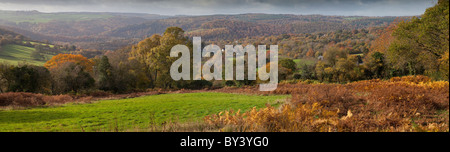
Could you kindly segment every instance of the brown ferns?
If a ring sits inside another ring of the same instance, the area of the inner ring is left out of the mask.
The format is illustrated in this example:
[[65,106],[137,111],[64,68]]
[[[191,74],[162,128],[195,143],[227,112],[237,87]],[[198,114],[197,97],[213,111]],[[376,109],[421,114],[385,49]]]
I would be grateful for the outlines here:
[[279,108],[269,106],[260,110],[256,109],[243,113],[228,111],[206,117],[205,121],[211,125],[218,128],[222,131],[260,131],[277,132],[281,131],[294,132],[316,132],[321,131],[330,132],[396,132],[400,131],[404,132],[419,131],[449,131],[449,81],[433,81],[427,77],[423,76],[409,76],[405,77],[397,77],[390,80],[371,80],[355,82],[343,85],[337,84],[307,84],[300,82],[296,84],[282,84],[274,91],[268,94],[292,94],[292,100]]

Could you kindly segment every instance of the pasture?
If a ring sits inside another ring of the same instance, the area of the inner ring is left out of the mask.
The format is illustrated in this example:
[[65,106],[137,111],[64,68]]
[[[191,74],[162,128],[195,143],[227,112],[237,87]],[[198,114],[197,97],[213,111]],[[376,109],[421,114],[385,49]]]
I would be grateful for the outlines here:
[[94,101],[93,103],[85,104],[72,103],[59,106],[44,107],[21,110],[0,110],[0,132],[21,131],[62,131],[66,132],[79,131],[141,131],[154,125],[157,126],[169,122],[177,122],[181,123],[188,122],[201,122],[205,116],[227,110],[234,109],[248,110],[254,107],[258,108],[262,108],[269,104],[273,106],[278,106],[289,96],[283,95],[268,95],[270,96],[221,93],[204,92],[200,93],[170,94],[153,95],[127,99]]

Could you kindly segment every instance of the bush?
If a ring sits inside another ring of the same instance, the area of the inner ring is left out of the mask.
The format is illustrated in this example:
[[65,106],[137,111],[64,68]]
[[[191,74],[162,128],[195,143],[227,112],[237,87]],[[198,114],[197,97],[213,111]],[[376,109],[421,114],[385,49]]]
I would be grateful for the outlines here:
[[420,83],[427,83],[432,81],[432,79],[426,76],[419,75],[417,76],[410,76],[398,77],[394,77],[389,80],[392,82],[406,82],[419,84]]
[[0,96],[0,106],[15,106],[19,107],[38,106],[59,104],[61,104],[73,101],[73,98],[67,95],[48,96],[40,94],[29,93],[19,92],[10,92],[8,93],[1,93]]
[[225,81],[225,86],[235,86],[236,85],[234,81],[227,80],[229,81]]
[[44,93],[50,93],[51,77],[49,72],[46,68],[30,65],[15,66],[3,65],[0,70],[0,80],[3,79],[1,88],[7,88],[7,91],[18,92],[23,92]]
[[60,94],[58,93],[77,92],[90,89],[95,86],[95,81],[89,73],[85,71],[82,66],[70,62],[66,62],[50,70],[54,81],[53,82],[53,93]]
[[210,88],[212,86],[212,82],[204,80],[195,80],[191,81],[187,87],[184,88],[188,89],[197,89]]

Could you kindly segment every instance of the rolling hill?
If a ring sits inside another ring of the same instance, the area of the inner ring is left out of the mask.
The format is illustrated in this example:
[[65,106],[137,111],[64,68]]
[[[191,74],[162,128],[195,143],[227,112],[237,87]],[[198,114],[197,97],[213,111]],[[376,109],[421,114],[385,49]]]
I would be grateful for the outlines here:
[[[24,62],[31,64],[38,65],[43,65],[47,61],[45,60],[36,60],[31,57],[32,52],[35,51],[35,48],[24,46],[13,44],[3,45],[0,51],[0,62],[6,62],[10,64],[18,64]],[[46,57],[45,58],[49,59],[54,55],[46,54],[42,54]]]
[[185,16],[166,16],[150,14],[108,13],[43,13],[35,11],[0,11],[0,26],[19,33],[32,39],[41,40],[48,40],[57,44],[74,44],[81,48],[89,49],[114,50],[128,45],[137,43],[144,38],[156,34],[162,34],[167,27],[174,26],[180,27],[186,31],[187,37],[199,36],[209,40],[231,40],[249,37],[270,35],[310,33],[360,29],[371,27],[386,26],[397,18],[395,17],[372,17],[350,16],[295,15],[283,14],[249,14],[227,15]]
[[[21,63],[25,63],[37,65],[43,65],[46,61],[59,52],[59,46],[57,46],[40,42],[32,41],[28,38],[14,32],[0,28],[0,63],[6,63],[15,65]],[[36,46],[40,50],[38,54],[40,58],[33,57],[32,54],[36,52]]]

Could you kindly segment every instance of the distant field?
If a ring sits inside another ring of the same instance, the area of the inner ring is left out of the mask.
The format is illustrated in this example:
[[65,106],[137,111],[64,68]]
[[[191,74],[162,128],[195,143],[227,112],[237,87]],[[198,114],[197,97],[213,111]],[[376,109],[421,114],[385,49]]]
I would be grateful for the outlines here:
[[311,65],[315,63],[316,62],[312,59],[294,59],[293,61],[298,65],[305,65],[306,64],[307,65]]
[[343,19],[347,20],[351,20],[349,21],[353,20],[364,19],[364,17],[360,17],[357,16],[353,17],[346,17]]
[[[11,64],[17,64],[23,62],[25,62],[36,65],[45,65],[43,64],[47,61],[41,61],[35,60],[31,57],[31,53],[36,49],[32,47],[28,47],[14,44],[9,44],[1,47],[0,54],[0,62],[4,62],[5,61]],[[46,54],[42,54],[48,59],[50,59],[53,55]]]
[[[297,68],[301,68],[305,65],[313,65],[316,61],[313,59],[294,59],[293,61],[296,63],[297,67]],[[301,70],[297,70],[299,71],[295,72],[301,74],[302,72]]]
[[[37,44],[41,45],[46,46],[48,45],[50,48],[54,48],[54,45],[41,43],[37,42],[34,42],[30,41],[30,44],[34,45]],[[27,41],[23,41],[24,45]]]
[[150,124],[159,124],[171,120],[179,122],[196,121],[202,120],[206,116],[212,114],[216,114],[222,111],[231,109],[238,110],[236,109],[248,110],[253,107],[262,108],[265,104],[280,105],[277,100],[286,98],[289,96],[270,96],[248,95],[221,93],[188,93],[186,94],[170,94],[154,95],[135,98],[116,100],[104,100],[95,102],[91,104],[68,104],[58,107],[35,108],[26,110],[0,110],[0,131],[92,131],[113,131],[115,127],[120,131],[131,131],[137,128],[149,128]]

